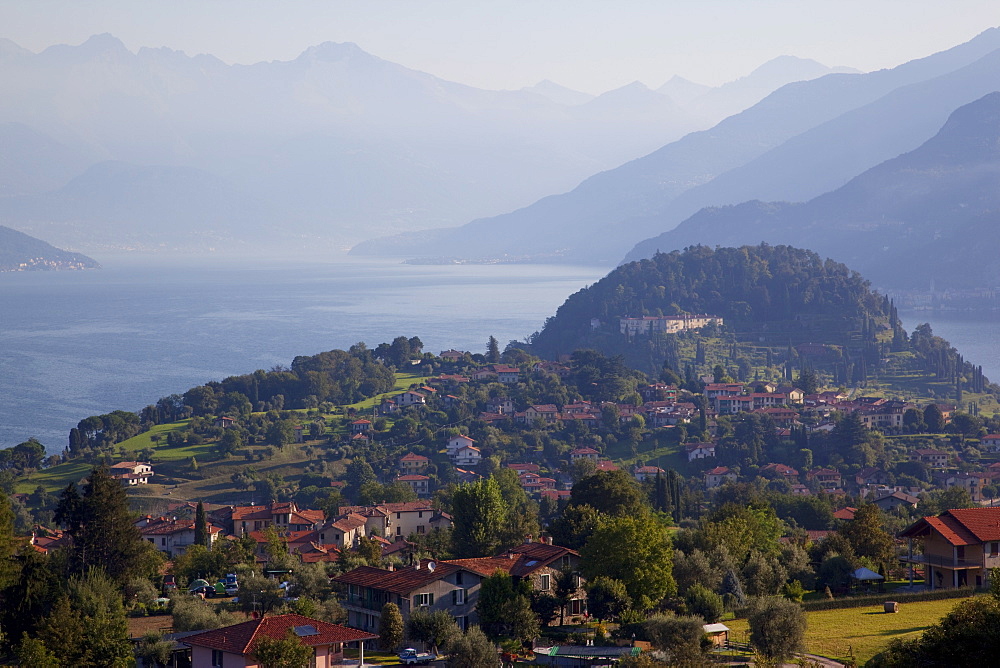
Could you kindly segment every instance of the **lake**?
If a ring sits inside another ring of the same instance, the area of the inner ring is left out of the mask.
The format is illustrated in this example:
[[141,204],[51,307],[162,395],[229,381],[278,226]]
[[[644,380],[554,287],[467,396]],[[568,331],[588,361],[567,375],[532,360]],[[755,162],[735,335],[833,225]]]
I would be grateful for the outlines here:
[[105,269],[85,272],[29,272],[0,274],[0,447],[8,447],[35,435],[52,453],[66,446],[68,431],[84,417],[117,409],[137,410],[163,396],[209,381],[291,362],[296,355],[308,355],[365,341],[371,347],[400,335],[421,337],[427,351],[436,352],[452,348],[482,353],[491,334],[502,343],[522,339],[539,329],[568,295],[602,277],[610,268],[557,265],[489,265],[423,266],[339,257],[330,262],[281,263],[191,260],[120,256],[100,259]]
[[[520,340],[539,329],[568,295],[604,276],[611,267],[552,265],[485,265],[413,266],[390,261],[338,257],[329,262],[269,262],[119,256],[100,259],[106,269],[86,272],[32,272],[0,274],[0,447],[8,447],[35,435],[54,453],[65,446],[69,429],[84,417],[117,409],[137,410],[163,397],[205,382],[290,362],[296,355],[308,355],[365,341],[371,347],[400,335],[419,336],[431,353],[451,348],[483,353],[490,334],[501,341]],[[926,321],[994,379],[1000,379],[1000,340],[995,317],[920,312],[900,314],[908,328]]]

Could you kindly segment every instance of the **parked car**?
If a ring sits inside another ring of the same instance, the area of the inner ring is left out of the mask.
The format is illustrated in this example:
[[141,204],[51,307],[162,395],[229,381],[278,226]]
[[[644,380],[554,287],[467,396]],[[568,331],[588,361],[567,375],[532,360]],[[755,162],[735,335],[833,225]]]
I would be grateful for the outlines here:
[[426,652],[418,652],[413,648],[406,648],[397,655],[402,665],[425,665],[437,659],[437,655]]

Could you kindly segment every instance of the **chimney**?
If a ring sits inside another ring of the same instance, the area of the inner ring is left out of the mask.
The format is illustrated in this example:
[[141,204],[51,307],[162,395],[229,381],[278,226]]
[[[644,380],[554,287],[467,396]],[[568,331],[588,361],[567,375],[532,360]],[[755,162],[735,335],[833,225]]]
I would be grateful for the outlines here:
[[529,544],[533,542],[533,537],[531,534],[527,534],[524,540],[524,544]]
[[387,569],[389,572],[393,572],[394,570],[394,565],[391,563],[389,563]]

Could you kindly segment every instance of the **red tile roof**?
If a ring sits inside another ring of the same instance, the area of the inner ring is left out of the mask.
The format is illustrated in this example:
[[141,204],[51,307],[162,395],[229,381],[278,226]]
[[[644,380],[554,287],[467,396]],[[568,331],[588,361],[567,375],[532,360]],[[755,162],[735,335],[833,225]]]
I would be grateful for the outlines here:
[[391,571],[369,566],[361,566],[333,578],[334,581],[344,584],[367,587],[404,595],[461,569],[460,566],[443,562],[436,563],[433,571],[428,568],[431,560],[421,560],[419,569],[415,567],[402,568]]
[[1000,541],[1000,508],[988,507],[984,508],[956,509],[948,510],[937,516],[930,516],[920,519],[901,533],[902,537],[913,537],[924,535],[928,529],[935,531],[951,544],[957,546],[981,544],[988,541]]
[[325,514],[323,510],[313,509],[302,509],[290,514],[289,524],[314,524],[322,522],[325,518]]
[[416,500],[418,501],[405,502],[385,503],[379,505],[389,512],[407,512],[433,510],[433,504],[431,500]]
[[301,644],[314,647],[363,640],[376,639],[377,635],[295,614],[267,616],[262,618],[185,637],[183,643],[200,646],[241,655],[251,654],[257,642],[264,637],[280,640],[286,637],[289,630],[295,627],[310,626],[319,633],[312,635],[304,635],[299,637]]
[[472,571],[484,576],[489,576],[494,574],[498,570],[508,573],[512,573],[512,569],[517,565],[518,557],[511,557],[501,556],[499,557],[486,557],[449,560],[441,563],[446,563],[450,565]]

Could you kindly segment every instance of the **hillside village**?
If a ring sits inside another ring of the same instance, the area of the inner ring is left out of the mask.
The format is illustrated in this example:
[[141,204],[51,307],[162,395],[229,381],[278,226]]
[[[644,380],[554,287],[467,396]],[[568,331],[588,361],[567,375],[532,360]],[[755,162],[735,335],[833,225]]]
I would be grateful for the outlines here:
[[[256,655],[262,614],[302,621],[330,644],[289,643],[319,659],[344,658],[344,638],[375,638],[384,652],[409,651],[428,660],[443,648],[450,666],[492,665],[501,646],[509,659],[547,663],[704,665],[723,652],[762,652],[773,658],[790,657],[803,648],[806,610],[856,605],[889,589],[898,604],[942,601],[988,587],[998,566],[1000,507],[993,507],[1000,473],[1000,389],[924,324],[907,334],[892,303],[846,267],[797,248],[763,245],[734,249],[697,247],[625,266],[569,298],[538,334],[505,347],[490,336],[484,354],[456,350],[428,353],[418,336],[296,357],[291,364],[202,384],[133,412],[89,416],[71,429],[65,451],[50,455],[33,439],[0,453],[0,481],[12,494],[9,525],[20,574],[12,587],[32,587],[33,574],[82,579],[80,587],[102,587],[89,567],[98,561],[106,575],[137,593],[119,602],[137,615],[170,612],[164,630],[198,635],[170,638],[182,656]],[[41,598],[45,606],[0,618],[13,637],[44,633],[57,600]],[[17,652],[47,651],[74,665],[88,661],[52,639],[42,649],[20,642]],[[240,647],[219,641],[217,627],[251,634]],[[882,651],[887,638],[872,633],[864,652]],[[827,650],[851,664],[854,644]],[[90,598],[62,603],[67,619]],[[750,644],[728,634],[748,628]]]
[[[740,605],[729,599],[718,613],[701,609],[699,586],[721,599],[737,583],[754,595],[777,594],[791,586],[843,595],[855,587],[847,574],[861,569],[939,591],[985,586],[1000,536],[977,528],[978,513],[990,513],[1000,477],[1000,425],[947,404],[906,401],[823,387],[808,368],[794,380],[736,382],[719,366],[713,374],[681,380],[670,368],[655,382],[598,353],[584,350],[556,361],[538,360],[512,347],[496,361],[454,349],[431,355],[414,348],[409,354],[422,372],[411,384],[341,409],[242,411],[237,397],[225,413],[190,408],[182,423],[161,425],[160,446],[140,451],[152,457],[113,462],[99,473],[141,505],[176,488],[186,467],[158,456],[195,439],[206,454],[201,469],[233,470],[235,455],[260,465],[294,452],[311,453],[310,470],[298,480],[254,475],[245,465],[232,476],[257,503],[225,505],[204,497],[166,501],[131,522],[137,538],[161,554],[172,585],[188,586],[197,575],[220,578],[228,571],[296,580],[318,567],[330,578],[318,600],[335,606],[326,618],[378,638],[387,604],[395,605],[405,625],[419,624],[423,614],[445,612],[461,631],[483,626],[497,639],[521,633],[480,614],[480,597],[491,578],[508,577],[532,611],[527,633],[538,638],[569,626],[672,609],[677,613],[700,611],[707,626]],[[593,546],[602,530],[662,533],[670,554],[657,557],[667,579],[648,590],[635,566],[605,564]],[[39,489],[10,496],[21,519],[33,505],[39,519],[25,540],[42,556],[74,549],[73,529],[58,522],[67,492],[59,499]],[[752,518],[765,532],[748,547],[724,539],[726,525]],[[885,536],[881,549],[854,543],[850,526],[859,519]],[[962,567],[931,555],[946,552],[956,532],[970,537]],[[602,587],[615,570],[625,589],[620,607],[607,608]],[[116,450],[124,453],[140,435],[77,455],[98,464]],[[292,615],[304,611],[277,598],[270,605]],[[205,386],[188,392],[211,406]],[[699,575],[710,554],[721,561]],[[499,514],[487,520],[490,497]]]

